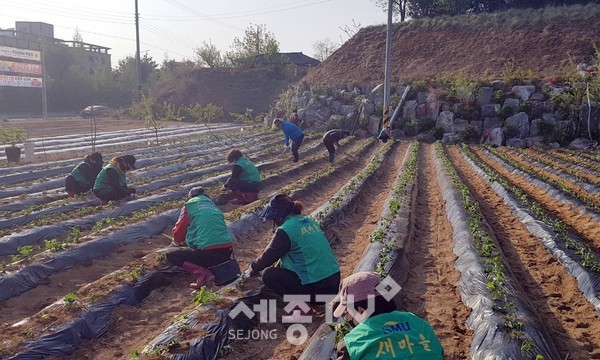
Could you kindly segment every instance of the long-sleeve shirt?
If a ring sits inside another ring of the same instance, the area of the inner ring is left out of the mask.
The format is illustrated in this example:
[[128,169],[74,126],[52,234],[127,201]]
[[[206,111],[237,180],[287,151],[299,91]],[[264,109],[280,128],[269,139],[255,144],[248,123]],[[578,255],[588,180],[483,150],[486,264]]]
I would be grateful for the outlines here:
[[284,134],[284,142],[287,147],[289,143],[290,138],[292,141],[299,138],[304,135],[303,131],[297,126],[289,122],[282,122],[281,124],[281,128]]
[[254,271],[259,272],[272,265],[287,253],[291,248],[291,241],[286,232],[280,229],[277,229],[270,243],[260,256],[251,263],[251,267]]
[[106,174],[108,185],[118,194],[124,196],[128,196],[132,194],[132,191],[126,184],[122,186],[120,182],[120,178],[119,175],[115,169],[108,168],[106,170]]
[[322,138],[324,142],[329,142],[334,143],[339,146],[339,145],[338,141],[348,136],[350,131],[338,129],[333,129],[328,131],[324,134]]

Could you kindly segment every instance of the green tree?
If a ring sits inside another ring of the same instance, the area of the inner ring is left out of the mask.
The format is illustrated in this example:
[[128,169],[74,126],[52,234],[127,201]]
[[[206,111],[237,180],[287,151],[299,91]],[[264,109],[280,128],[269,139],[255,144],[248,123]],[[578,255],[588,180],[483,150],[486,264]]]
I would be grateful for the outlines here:
[[265,25],[255,25],[251,24],[245,31],[245,35],[243,39],[235,38],[231,47],[231,51],[226,53],[225,59],[234,67],[246,67],[252,65],[257,57],[262,55],[266,57],[276,55],[279,51],[279,43],[275,38],[274,34],[268,31],[267,30]]
[[[404,22],[406,19],[409,0],[392,0],[392,9],[393,15],[400,18],[400,22]],[[374,0],[377,6],[381,7],[385,13],[388,9],[388,0]]]
[[227,64],[220,52],[214,44],[203,41],[200,47],[195,49],[195,51],[197,58],[196,62],[203,67],[216,68],[223,67]]

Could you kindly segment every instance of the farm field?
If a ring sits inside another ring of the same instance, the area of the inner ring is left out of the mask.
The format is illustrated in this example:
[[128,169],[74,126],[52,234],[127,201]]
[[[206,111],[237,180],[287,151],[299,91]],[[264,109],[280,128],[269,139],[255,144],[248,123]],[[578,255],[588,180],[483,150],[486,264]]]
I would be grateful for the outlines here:
[[600,159],[597,154],[469,146],[445,146],[405,140],[380,144],[372,139],[346,138],[336,153],[336,162],[330,165],[319,134],[308,134],[296,164],[289,154],[282,155],[282,133],[219,123],[209,132],[203,125],[161,128],[160,145],[147,142],[153,136],[148,130],[134,129],[98,133],[97,146],[106,158],[125,152],[137,156],[136,170],[128,174],[128,182],[138,190],[135,199],[103,205],[92,195],[68,198],[63,191],[64,178],[90,147],[83,133],[44,138],[44,151],[55,159],[0,169],[0,357],[4,359],[143,359],[219,357],[227,359],[326,359],[334,350],[333,333],[325,323],[325,309],[315,314],[306,326],[308,337],[300,346],[293,345],[285,338],[289,325],[281,322],[282,311],[277,311],[278,322],[254,327],[278,335],[268,339],[231,339],[228,331],[240,325],[223,314],[240,299],[256,303],[260,278],[240,279],[228,286],[208,286],[209,294],[189,290],[190,276],[175,267],[169,267],[162,252],[171,242],[163,233],[170,233],[189,188],[202,185],[215,197],[231,171],[225,157],[232,148],[239,148],[257,164],[265,180],[260,199],[247,205],[221,205],[231,233],[235,236],[235,255],[243,270],[266,246],[273,232],[271,224],[260,221],[257,216],[271,195],[283,191],[304,204],[304,211],[319,221],[330,241],[344,277],[358,270],[372,270],[391,277],[403,287],[395,301],[402,308],[430,321],[449,359],[486,358],[600,359]]

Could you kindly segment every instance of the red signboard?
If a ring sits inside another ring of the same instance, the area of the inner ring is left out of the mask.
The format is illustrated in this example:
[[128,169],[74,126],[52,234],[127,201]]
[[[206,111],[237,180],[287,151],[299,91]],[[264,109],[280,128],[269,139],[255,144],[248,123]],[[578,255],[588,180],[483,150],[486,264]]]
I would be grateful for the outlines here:
[[36,64],[22,63],[11,61],[0,60],[0,72],[17,73],[36,75],[42,75],[42,68],[40,64]]

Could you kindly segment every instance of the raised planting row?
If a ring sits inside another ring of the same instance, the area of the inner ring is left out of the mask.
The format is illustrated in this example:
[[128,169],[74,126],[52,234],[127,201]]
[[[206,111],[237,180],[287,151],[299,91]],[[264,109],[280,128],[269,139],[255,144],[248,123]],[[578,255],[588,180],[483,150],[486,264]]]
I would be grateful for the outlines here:
[[512,184],[522,190],[523,193],[538,203],[545,211],[559,219],[566,224],[592,248],[596,254],[600,246],[599,240],[596,234],[600,231],[600,216],[596,211],[587,208],[584,204],[550,185],[540,180],[518,170],[508,164],[504,163],[491,155],[477,147],[470,147],[469,149],[488,166],[504,177]]
[[[300,191],[290,193],[293,198],[298,198],[310,209],[314,209],[311,214],[323,219],[322,227],[331,230],[343,215],[345,213],[353,213],[352,209],[360,205],[356,198],[360,193],[372,191],[371,187],[366,185],[371,183],[375,177],[381,170],[382,152],[389,152],[389,147],[383,149],[363,171],[357,175],[331,197],[333,199],[341,199],[326,203],[315,209],[311,204],[313,200],[318,202],[324,200],[319,194],[309,193],[310,189],[306,188]],[[211,311],[204,307],[197,310],[186,320],[172,326],[160,336],[145,351],[149,353],[161,353],[165,356],[169,355],[170,344],[179,343],[182,339],[178,328],[185,327],[201,312]],[[257,346],[267,351],[263,356],[276,357],[278,353],[282,353],[281,348],[286,346],[281,339],[274,339],[268,344],[260,344],[255,342],[235,341],[232,347],[233,352],[231,356],[240,356],[247,351],[249,346]],[[338,239],[333,232],[327,231],[331,241],[340,241],[339,248],[345,248],[347,239]],[[191,349],[179,356],[192,356],[197,353],[198,349]],[[336,254],[343,249],[335,249],[339,246],[334,243],[334,250]],[[282,331],[281,324],[273,324]],[[260,329],[264,326],[271,326],[272,324],[261,324]],[[200,341],[193,341],[192,344],[200,344]],[[306,199],[305,195],[310,195],[311,200]],[[372,165],[379,163],[379,167]],[[268,236],[268,232],[261,233]],[[179,349],[171,349],[175,352]],[[177,358],[177,354],[172,356]],[[220,290],[227,293],[226,290]]]
[[[387,276],[399,257],[402,257],[403,248],[410,234],[410,227],[411,209],[415,199],[416,191],[415,184],[419,147],[418,143],[413,142],[404,157],[397,176],[381,210],[381,215],[375,230],[369,236],[370,241],[368,244],[360,243],[364,247],[353,253],[361,253],[362,257],[351,272],[366,271],[376,271],[383,277]],[[340,318],[334,323],[325,323],[320,326],[311,338],[299,359],[328,359],[333,356],[336,344],[345,334],[349,328],[349,324]],[[401,280],[390,274],[396,280]]]
[[[541,153],[531,149],[512,149],[510,150],[515,151],[529,161],[539,167],[546,167],[549,171],[560,174],[565,173],[582,183],[587,183],[596,186],[596,187],[600,185],[600,177],[592,169],[588,169],[584,167],[574,165],[560,160],[554,157],[549,156],[545,153]],[[599,191],[596,189],[590,189],[589,192]]]
[[519,188],[513,186],[484,163],[465,147],[462,154],[457,147],[447,147],[448,152],[453,164],[478,201],[485,204],[481,209],[504,252],[506,261],[513,273],[519,280],[544,322],[562,358],[569,355],[573,358],[594,358],[599,355],[595,345],[600,339],[600,333],[598,310],[599,276],[598,272],[584,267],[575,249],[565,247],[569,243],[576,244],[575,240],[564,231],[565,227],[542,210],[537,203],[523,194]]
[[558,353],[535,311],[510,269],[506,267],[503,252],[480,209],[480,205],[459,177],[444,152],[442,146],[438,142],[437,151],[438,180],[446,202],[446,213],[453,226],[453,239],[456,244],[454,248],[458,256],[457,267],[462,274],[460,284],[463,301],[473,310],[468,320],[470,328],[474,330],[473,342],[471,346],[471,357],[476,359],[489,357],[494,358],[531,358],[558,359]]
[[[233,222],[231,225],[230,223],[230,227],[235,233],[236,229],[244,229],[245,227],[236,226]],[[175,290],[175,293],[177,293],[177,290]],[[263,222],[258,222],[261,223]],[[358,152],[357,154],[359,154]],[[180,290],[182,290],[181,288]]]
[[[122,217],[130,217],[134,219],[139,219],[160,209],[166,210],[179,208],[191,187],[201,185],[206,187],[217,186],[230,174],[226,170],[220,175],[216,175],[212,168],[207,168],[196,172],[192,172],[175,177],[169,181],[175,184],[180,189],[123,203],[119,207],[102,211],[102,208],[92,207],[87,207],[78,211],[79,219],[73,219],[74,213],[68,214],[62,213],[58,216],[52,217],[51,225],[43,225],[48,222],[44,219],[39,219],[32,224],[41,225],[31,229],[2,237],[0,244],[0,255],[21,255],[16,258],[22,258],[32,254],[34,249],[32,245],[44,241],[47,248],[49,243],[57,251],[56,245],[81,242],[81,236],[76,237],[68,235],[75,231],[78,235],[83,230],[92,229],[90,233],[95,233],[103,227],[110,225],[114,227],[117,223],[130,222],[121,220]],[[258,164],[259,169],[263,170],[264,185],[278,178],[277,174],[282,171],[286,171],[285,167],[277,172],[268,170],[282,165],[286,160],[277,161]],[[294,166],[293,171],[297,172],[301,169],[310,167],[313,162],[309,158],[298,166]],[[266,153],[264,158],[272,158],[272,154]],[[318,150],[316,146],[305,154]],[[315,159],[324,157],[319,155]],[[195,180],[191,183],[187,180]],[[61,221],[64,217],[65,221]]]
[[541,180],[567,194],[581,202],[592,210],[596,211],[600,211],[600,194],[590,193],[581,187],[580,184],[563,179],[563,177],[550,173],[545,172],[535,168],[530,164],[513,157],[507,155],[501,150],[489,146],[484,149],[509,165],[533,177]]

